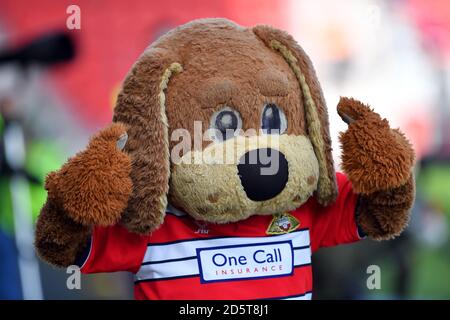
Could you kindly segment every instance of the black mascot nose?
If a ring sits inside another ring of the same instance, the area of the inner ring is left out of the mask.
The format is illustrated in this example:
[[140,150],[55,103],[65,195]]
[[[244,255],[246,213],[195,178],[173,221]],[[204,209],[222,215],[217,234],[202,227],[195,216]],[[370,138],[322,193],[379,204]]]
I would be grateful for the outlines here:
[[249,199],[256,201],[262,201],[270,199],[282,192],[288,180],[288,163],[283,153],[271,148],[263,148],[249,151],[240,158],[238,166],[238,173],[243,187]]

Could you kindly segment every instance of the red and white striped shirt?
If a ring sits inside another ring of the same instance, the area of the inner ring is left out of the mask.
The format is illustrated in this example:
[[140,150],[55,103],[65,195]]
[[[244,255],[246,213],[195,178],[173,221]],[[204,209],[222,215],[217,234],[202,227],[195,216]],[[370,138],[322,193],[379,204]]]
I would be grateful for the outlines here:
[[134,294],[137,299],[311,299],[312,285],[311,254],[319,248],[357,241],[359,237],[355,220],[355,212],[357,195],[353,193],[351,184],[343,174],[337,173],[339,196],[336,202],[327,207],[322,207],[312,198],[299,208],[283,215],[271,216],[255,215],[243,221],[226,224],[210,224],[196,221],[189,216],[177,210],[169,209],[161,227],[149,236],[140,236],[129,232],[121,226],[103,227],[94,227],[89,254],[81,268],[82,273],[129,271],[135,273],[135,285]]

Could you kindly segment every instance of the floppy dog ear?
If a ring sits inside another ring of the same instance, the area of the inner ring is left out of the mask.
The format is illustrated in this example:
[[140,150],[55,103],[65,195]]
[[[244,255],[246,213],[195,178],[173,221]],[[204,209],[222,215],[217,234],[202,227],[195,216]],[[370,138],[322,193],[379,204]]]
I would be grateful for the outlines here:
[[129,128],[127,132],[128,138],[124,151],[129,153],[132,159],[132,171],[131,176],[133,184],[133,191],[120,223],[129,230],[141,234],[147,234],[157,228],[164,219],[167,202],[167,195],[169,187],[170,166],[168,122],[165,107],[165,91],[172,75],[182,71],[181,65],[174,60],[170,53],[163,49],[150,47],[142,55],[135,64],[125,79],[115,107],[113,120],[126,124]]
[[299,82],[300,87],[302,91],[307,124],[308,134],[314,148],[315,153],[319,163],[320,174],[316,194],[316,198],[319,203],[323,205],[328,205],[336,199],[337,195],[337,188],[336,179],[332,154],[331,141],[329,133],[329,127],[327,109],[321,88],[316,75],[312,64],[309,58],[303,50],[290,35],[280,30],[275,29],[269,26],[255,26],[252,31],[265,43],[265,45],[281,54],[292,70]]

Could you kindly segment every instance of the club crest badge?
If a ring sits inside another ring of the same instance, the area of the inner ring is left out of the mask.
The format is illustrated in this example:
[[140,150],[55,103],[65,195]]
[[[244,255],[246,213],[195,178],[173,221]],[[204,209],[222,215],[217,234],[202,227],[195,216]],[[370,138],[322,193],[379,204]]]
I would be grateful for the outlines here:
[[266,231],[266,234],[273,235],[285,234],[293,231],[297,229],[300,225],[300,221],[289,213],[283,213],[285,214],[280,214],[274,215],[272,220]]

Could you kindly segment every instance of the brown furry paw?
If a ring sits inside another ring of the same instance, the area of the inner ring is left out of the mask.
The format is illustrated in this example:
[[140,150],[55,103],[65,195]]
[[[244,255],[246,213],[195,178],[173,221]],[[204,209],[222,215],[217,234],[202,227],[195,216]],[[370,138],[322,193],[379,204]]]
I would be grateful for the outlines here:
[[56,203],[48,200],[42,209],[36,224],[35,245],[39,257],[51,264],[60,267],[66,267],[75,263],[76,258],[79,253],[83,251],[88,243],[91,232],[91,227],[82,225],[73,221],[65,213]]
[[348,130],[340,134],[340,139],[342,146],[342,167],[352,183],[355,191],[362,194],[370,194],[374,192],[398,187],[406,183],[410,176],[414,160],[414,152],[410,143],[399,130],[391,129],[387,120],[382,118],[367,106],[356,100],[342,97],[337,107],[338,113],[345,122],[349,124]]
[[85,225],[97,225],[103,226],[116,224],[127,205],[132,189],[132,184],[130,176],[131,168],[131,159],[127,154],[121,151],[126,141],[126,129],[124,125],[119,123],[114,123],[93,137],[86,149],[70,159],[59,171],[49,174],[46,181],[46,188],[48,192],[48,198],[61,206],[68,215],[76,222]]
[[357,222],[361,229],[371,238],[377,240],[386,240],[391,239],[397,236],[404,230],[408,223],[410,218],[410,210],[413,205],[415,196],[415,190],[414,177],[411,175],[407,182],[399,187],[385,191],[381,191],[368,195],[361,195],[357,212]]

